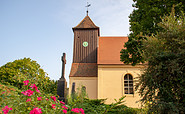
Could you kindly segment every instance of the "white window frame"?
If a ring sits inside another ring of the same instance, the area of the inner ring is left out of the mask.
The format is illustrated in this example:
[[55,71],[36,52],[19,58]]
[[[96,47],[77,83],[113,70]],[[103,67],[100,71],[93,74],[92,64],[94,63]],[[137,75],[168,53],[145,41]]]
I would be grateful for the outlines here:
[[133,81],[133,76],[130,74],[126,74],[124,77],[124,94],[128,95],[129,94],[134,94]]

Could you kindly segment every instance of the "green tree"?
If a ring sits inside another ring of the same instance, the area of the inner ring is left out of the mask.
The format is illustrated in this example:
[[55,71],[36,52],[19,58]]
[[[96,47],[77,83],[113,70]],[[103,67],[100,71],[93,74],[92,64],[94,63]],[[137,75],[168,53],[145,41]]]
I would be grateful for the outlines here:
[[158,34],[154,36],[145,36],[146,40],[143,41],[143,55],[144,59],[148,61],[148,67],[145,69],[143,74],[139,77],[139,81],[137,84],[136,88],[142,96],[142,101],[147,104],[148,102],[150,111],[156,113],[169,113],[167,114],[176,113],[185,113],[185,17],[184,12],[175,17],[175,12],[173,8],[169,16],[165,16],[161,20],[163,21],[157,25],[163,29]]
[[53,81],[55,80],[50,80],[45,71],[44,73],[44,71],[37,62],[32,60],[29,58],[23,58],[25,59],[16,60],[12,62],[10,62],[0,67],[0,77],[1,83],[8,85],[12,85],[17,87],[20,89],[21,89],[23,85],[23,81],[28,80],[32,83],[36,83],[35,84],[39,86],[37,87],[41,90],[48,93],[52,93],[56,95],[57,91],[57,82]]
[[132,63],[130,64],[135,65],[138,63],[143,63],[146,61],[143,56],[143,44],[142,40],[146,38],[142,37],[140,37],[140,33],[142,33],[144,35],[146,35],[151,36],[152,34],[155,35],[162,29],[159,25],[158,27],[158,23],[161,22],[161,17],[170,13],[173,4],[177,6],[175,8],[177,17],[181,11],[185,11],[185,0],[133,0],[134,2],[133,7],[135,8],[129,17],[130,19],[130,26],[131,24],[130,30],[131,32],[128,37],[130,37],[129,38],[128,42],[123,45],[127,48],[120,51],[121,55],[120,57],[121,61],[127,64]]

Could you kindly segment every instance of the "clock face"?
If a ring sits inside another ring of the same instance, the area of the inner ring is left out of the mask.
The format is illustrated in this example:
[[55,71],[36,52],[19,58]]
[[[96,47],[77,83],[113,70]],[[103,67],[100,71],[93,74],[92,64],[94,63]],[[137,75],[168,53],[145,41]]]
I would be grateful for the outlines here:
[[88,46],[88,42],[84,41],[86,42],[83,42],[83,46],[86,47]]

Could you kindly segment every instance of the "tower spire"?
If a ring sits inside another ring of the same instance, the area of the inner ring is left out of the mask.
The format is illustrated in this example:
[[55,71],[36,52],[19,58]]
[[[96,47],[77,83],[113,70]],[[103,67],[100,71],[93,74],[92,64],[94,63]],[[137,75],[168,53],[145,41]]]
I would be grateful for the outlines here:
[[87,6],[84,7],[87,7],[87,12],[86,10],[87,13],[87,17],[88,15],[88,7],[90,7],[92,5],[87,2]]

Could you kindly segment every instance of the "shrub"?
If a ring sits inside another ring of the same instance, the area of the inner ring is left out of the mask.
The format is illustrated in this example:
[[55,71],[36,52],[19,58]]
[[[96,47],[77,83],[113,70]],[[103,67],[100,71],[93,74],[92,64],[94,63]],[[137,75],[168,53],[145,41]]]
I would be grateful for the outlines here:
[[72,108],[61,101],[58,101],[56,97],[51,94],[46,94],[39,90],[35,84],[30,84],[29,81],[24,82],[24,86],[22,87],[26,90],[22,91],[17,91],[16,93],[16,89],[14,92],[10,93],[8,91],[12,88],[7,87],[4,85],[1,86],[0,90],[2,101],[0,101],[1,107],[0,112],[3,112],[4,114],[8,112],[18,114],[16,113],[37,114],[45,113],[52,114],[63,114],[68,112],[69,113],[79,113],[84,114],[84,110],[81,108]]
[[74,93],[70,96],[68,98],[68,103],[67,101],[68,106],[72,107],[73,108],[79,107],[83,108],[86,114],[131,114],[144,113],[144,111],[143,109],[131,108],[128,107],[123,104],[125,96],[120,98],[117,102],[117,100],[115,100],[116,103],[109,104],[105,104],[106,99],[89,99],[87,94],[86,93],[82,88],[80,89],[78,88],[76,93]]
[[[96,99],[92,100],[88,99],[86,95],[83,92],[83,96],[81,93],[76,93],[75,97],[68,99],[68,103],[66,105],[64,102],[60,101],[57,100],[57,97],[52,94],[44,93],[45,92],[39,90],[37,86],[34,84],[32,84],[28,81],[23,81],[24,84],[23,87],[24,90],[21,90],[16,87],[10,85],[6,85],[0,84],[0,113],[6,111],[9,113],[31,113],[29,114],[35,113],[40,114],[38,113],[59,114],[68,112],[66,113],[70,114],[77,113],[85,114],[83,113],[90,114],[130,114],[143,113],[145,112],[141,109],[130,108],[121,103],[123,103],[123,101],[124,97],[121,98],[115,103],[108,105],[104,103],[106,99]],[[9,109],[13,108],[12,109],[12,110]]]
[[16,60],[12,62],[10,62],[0,67],[0,77],[1,83],[8,85],[12,85],[17,87],[20,89],[22,89],[23,85],[23,81],[25,80],[29,80],[31,83],[35,83],[38,87],[39,89],[44,91],[45,92],[50,93],[57,94],[57,82],[53,81],[55,80],[50,80],[45,71],[44,73],[44,71],[37,62],[32,60],[29,58],[23,58],[25,59]]

